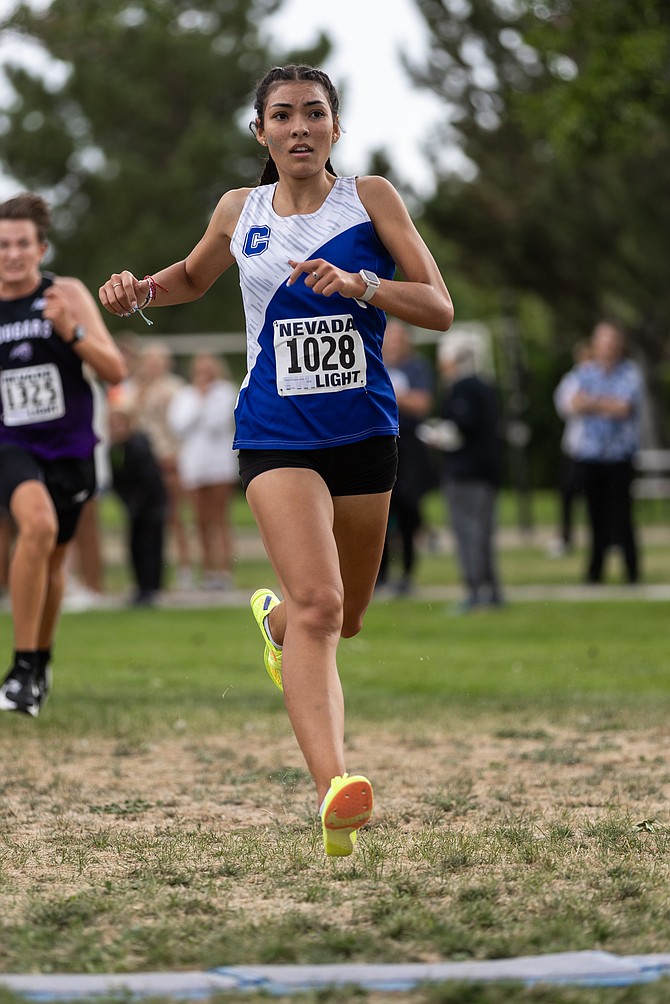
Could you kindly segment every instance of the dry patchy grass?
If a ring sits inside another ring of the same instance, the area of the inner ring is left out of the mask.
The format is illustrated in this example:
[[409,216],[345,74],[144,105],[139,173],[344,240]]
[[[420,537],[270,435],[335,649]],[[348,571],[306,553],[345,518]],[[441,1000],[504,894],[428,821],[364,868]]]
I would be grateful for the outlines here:
[[351,769],[364,769],[376,783],[377,811],[352,859],[324,860],[315,818],[314,794],[292,736],[278,725],[221,736],[184,737],[131,746],[102,738],[43,743],[39,738],[1,742],[4,770],[0,835],[0,887],[7,936],[0,951],[0,969],[18,971],[28,943],[35,970],[133,971],[161,966],[192,968],[246,962],[427,961],[600,947],[625,953],[663,951],[670,933],[667,897],[669,870],[667,732],[554,727],[545,723],[524,730],[497,720],[488,729],[480,722],[456,731],[353,729],[347,740]]

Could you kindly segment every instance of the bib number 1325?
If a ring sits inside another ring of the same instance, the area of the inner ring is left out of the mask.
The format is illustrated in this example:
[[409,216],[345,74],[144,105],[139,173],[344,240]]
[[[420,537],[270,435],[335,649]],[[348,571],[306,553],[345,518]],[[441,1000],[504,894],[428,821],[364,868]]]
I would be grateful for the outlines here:
[[0,376],[0,392],[5,426],[18,426],[53,420],[62,417],[65,413],[65,406],[63,390],[60,374],[56,366],[51,363],[22,368],[4,370]]
[[274,322],[274,343],[276,360],[278,393],[283,396],[331,392],[364,387],[366,383],[366,361],[362,339],[349,314],[315,319],[294,319]]

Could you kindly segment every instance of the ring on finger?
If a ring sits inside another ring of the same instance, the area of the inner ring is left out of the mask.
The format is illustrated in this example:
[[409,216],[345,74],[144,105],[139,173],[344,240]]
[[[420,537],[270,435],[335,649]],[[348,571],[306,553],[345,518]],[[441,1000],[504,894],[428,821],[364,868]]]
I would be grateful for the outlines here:
[[312,273],[313,277],[318,280],[320,278],[319,274],[315,271],[313,272]]
[[113,284],[112,288],[116,288],[117,286],[121,286],[124,284],[120,283],[117,283]]

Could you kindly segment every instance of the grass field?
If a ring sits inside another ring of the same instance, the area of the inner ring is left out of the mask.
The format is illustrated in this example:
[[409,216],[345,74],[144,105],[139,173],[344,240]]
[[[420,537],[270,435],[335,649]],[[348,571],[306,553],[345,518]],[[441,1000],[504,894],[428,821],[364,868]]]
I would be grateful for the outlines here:
[[[353,858],[329,862],[322,854],[312,789],[277,692],[264,674],[256,628],[245,608],[118,610],[64,616],[59,631],[54,696],[38,721],[3,714],[0,742],[4,766],[0,815],[0,972],[128,972],[187,969],[250,963],[431,961],[499,957],[596,948],[626,955],[665,952],[670,944],[670,779],[667,603],[632,599],[580,602],[528,601],[476,616],[453,618],[449,602],[409,599],[372,604],[363,634],[341,645],[340,667],[348,703],[348,769],[369,773],[375,785],[378,809]],[[295,996],[295,1001],[492,1002],[658,1002],[668,1000],[668,983],[617,990],[472,985],[429,987],[404,995],[333,991]],[[551,563],[531,543],[504,551],[507,583],[579,581],[580,556]],[[423,585],[458,581],[450,554],[426,554],[419,575]],[[645,556],[657,582],[670,581],[670,549],[661,542]],[[262,559],[240,562],[236,576],[242,590],[268,576]],[[11,625],[6,612],[0,618],[8,650]],[[0,1004],[14,999],[0,989]]]

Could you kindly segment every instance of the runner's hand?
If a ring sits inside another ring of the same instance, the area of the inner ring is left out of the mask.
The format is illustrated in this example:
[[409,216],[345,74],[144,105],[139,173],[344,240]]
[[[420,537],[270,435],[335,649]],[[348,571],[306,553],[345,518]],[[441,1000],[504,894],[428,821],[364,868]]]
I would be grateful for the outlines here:
[[287,260],[293,271],[286,282],[288,286],[293,285],[303,273],[306,277],[304,281],[306,286],[318,294],[325,296],[330,296],[336,292],[347,298],[354,298],[362,296],[366,288],[365,284],[358,273],[349,273],[322,259],[314,259],[302,262]]
[[68,342],[72,339],[73,331],[77,321],[73,314],[68,301],[61,290],[54,284],[47,288],[44,293],[46,304],[43,310],[43,317],[47,320],[51,321],[55,332],[63,341]]
[[129,271],[125,270],[121,273],[115,273],[99,288],[99,298],[103,307],[111,313],[121,317],[127,317],[146,301],[149,290],[149,280],[139,280]]

